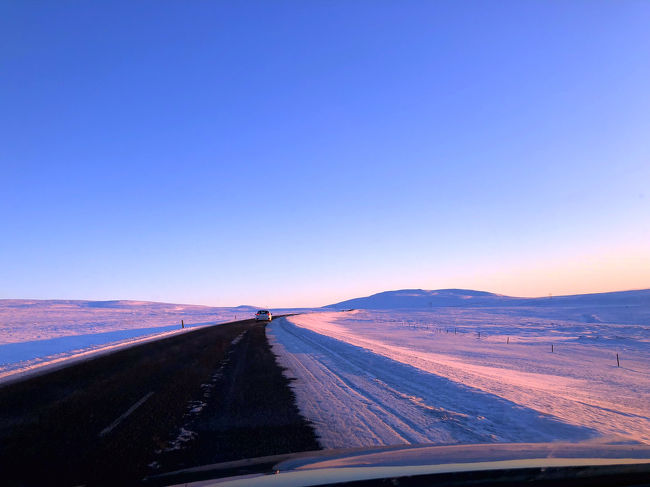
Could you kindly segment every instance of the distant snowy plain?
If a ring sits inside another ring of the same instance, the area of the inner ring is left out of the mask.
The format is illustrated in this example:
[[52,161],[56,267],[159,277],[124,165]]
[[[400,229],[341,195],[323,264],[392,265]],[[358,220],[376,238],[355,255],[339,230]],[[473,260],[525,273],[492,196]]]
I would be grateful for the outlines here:
[[[133,301],[26,300],[6,300],[0,300],[0,381],[13,379],[20,374],[28,373],[86,358],[90,356],[173,334],[182,333],[192,328],[241,319],[252,318],[256,308],[248,306],[230,308]],[[181,329],[181,320],[184,321],[185,328]]]
[[[271,343],[292,381],[301,412],[314,424],[324,448],[415,443],[444,443],[576,441],[594,438],[650,443],[650,325],[646,320],[648,309],[622,308],[620,323],[611,306],[606,309],[590,306],[592,313],[565,307],[454,307],[423,309],[388,309],[304,314],[275,321],[270,326]],[[607,315],[609,322],[594,322],[593,314]]]

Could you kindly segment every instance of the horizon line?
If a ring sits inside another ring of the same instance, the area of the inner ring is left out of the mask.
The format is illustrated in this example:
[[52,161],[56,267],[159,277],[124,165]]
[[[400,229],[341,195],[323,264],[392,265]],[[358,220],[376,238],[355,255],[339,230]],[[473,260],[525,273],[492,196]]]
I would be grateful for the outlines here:
[[505,298],[522,299],[540,299],[552,297],[558,298],[620,293],[640,291],[650,291],[650,287],[646,288],[625,289],[621,290],[568,294],[552,294],[537,296],[516,296],[497,293],[482,290],[465,288],[439,288],[435,289],[413,288],[404,288],[381,291],[366,295],[346,299],[333,303],[317,306],[271,306],[261,307],[248,304],[242,304],[231,306],[217,305],[194,303],[185,303],[165,301],[155,301],[140,299],[90,299],[68,298],[0,298],[0,301],[62,301],[85,302],[120,302],[139,303],[164,304],[190,306],[199,306],[213,308],[228,308],[232,309],[236,308],[247,307],[259,309],[263,308],[276,309],[306,309],[323,308],[336,305],[336,304],[357,299],[362,299],[385,293],[404,291],[451,291],[449,290],[462,291],[481,292]]

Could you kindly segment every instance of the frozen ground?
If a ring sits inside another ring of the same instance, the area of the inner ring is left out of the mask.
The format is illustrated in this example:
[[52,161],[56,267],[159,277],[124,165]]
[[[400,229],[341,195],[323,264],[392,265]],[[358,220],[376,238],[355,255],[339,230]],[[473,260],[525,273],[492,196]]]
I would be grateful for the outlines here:
[[185,329],[211,324],[251,318],[256,308],[247,306],[232,308],[222,308],[192,305],[130,301],[75,301],[53,300],[0,300],[0,380],[13,377],[17,374],[75,359],[83,358],[92,354],[134,344],[146,340],[182,332],[180,320],[184,320]]
[[437,290],[405,289],[394,291],[388,291],[361,298],[357,298],[341,302],[327,307],[338,310],[354,308],[358,309],[393,310],[397,309],[424,310],[445,307],[474,308],[499,308],[501,313],[508,313],[508,307],[515,315],[553,318],[591,323],[620,323],[650,325],[650,289],[591,294],[530,298],[512,297],[481,291],[462,289],[443,289]]
[[[366,446],[401,443],[446,443],[573,440],[603,437],[650,443],[650,325],[630,323],[630,312],[622,314],[621,323],[585,322],[594,320],[559,319],[567,316],[575,318],[575,310],[510,306],[502,308],[436,308],[428,310],[364,310],[315,313],[274,321],[271,326],[272,343],[288,373],[295,377],[294,387],[302,413],[314,423],[324,447]],[[620,368],[615,360],[619,353]]]

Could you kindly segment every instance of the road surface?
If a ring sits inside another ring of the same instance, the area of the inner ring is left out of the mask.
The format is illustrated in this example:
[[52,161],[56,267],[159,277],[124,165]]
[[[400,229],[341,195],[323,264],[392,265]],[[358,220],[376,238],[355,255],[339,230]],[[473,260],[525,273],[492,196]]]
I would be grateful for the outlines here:
[[290,388],[268,345],[264,324],[248,320],[205,328],[120,351],[20,382],[0,387],[0,469],[3,485],[112,485],[139,482],[146,476],[203,464],[319,448],[312,428],[300,415]]

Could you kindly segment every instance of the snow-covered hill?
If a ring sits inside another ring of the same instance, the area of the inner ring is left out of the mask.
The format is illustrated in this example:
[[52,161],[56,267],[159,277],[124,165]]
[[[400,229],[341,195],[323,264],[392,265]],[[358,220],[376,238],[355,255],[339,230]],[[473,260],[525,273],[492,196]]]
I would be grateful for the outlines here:
[[328,308],[383,309],[464,306],[477,305],[484,306],[502,304],[518,298],[512,298],[487,292],[470,290],[458,289],[424,290],[420,289],[406,289],[382,292],[370,296],[352,299],[326,306]]
[[629,291],[563,296],[554,296],[535,298],[512,297],[487,292],[461,289],[443,289],[437,290],[405,289],[400,290],[381,292],[370,296],[352,299],[333,304],[325,307],[336,309],[385,309],[482,306],[541,306],[545,307],[614,306],[650,306],[650,289]]

